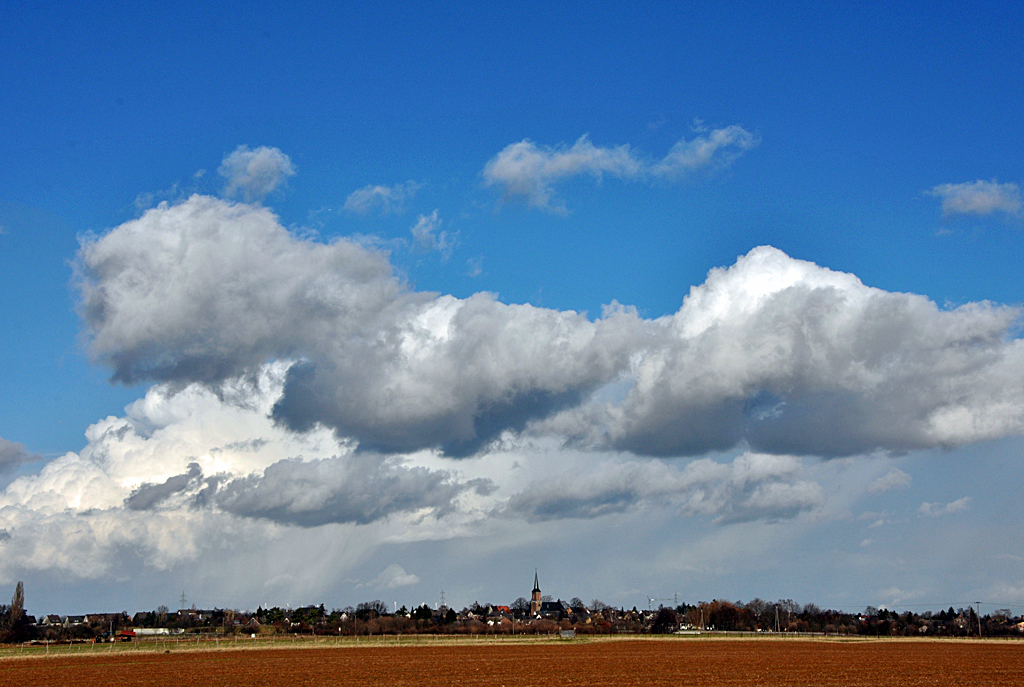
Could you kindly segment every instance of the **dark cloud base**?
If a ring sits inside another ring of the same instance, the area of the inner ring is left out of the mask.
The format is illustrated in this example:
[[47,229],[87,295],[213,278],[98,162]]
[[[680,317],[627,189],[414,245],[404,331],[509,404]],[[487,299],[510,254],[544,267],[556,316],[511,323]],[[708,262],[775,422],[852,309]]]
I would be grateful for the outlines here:
[[[453,512],[459,496],[470,491],[485,495],[496,489],[489,480],[477,479],[461,482],[453,478],[449,472],[417,467],[406,467],[378,456],[361,455],[313,460],[287,459],[268,466],[262,474],[231,478],[225,475],[204,476],[198,463],[191,463],[187,472],[173,476],[158,484],[143,484],[125,500],[125,508],[138,511],[155,510],[166,504],[196,508],[214,507],[241,517],[265,519],[284,524],[312,527],[333,523],[368,524],[398,514],[425,511],[437,517]],[[172,501],[174,496],[181,496],[180,503]]]

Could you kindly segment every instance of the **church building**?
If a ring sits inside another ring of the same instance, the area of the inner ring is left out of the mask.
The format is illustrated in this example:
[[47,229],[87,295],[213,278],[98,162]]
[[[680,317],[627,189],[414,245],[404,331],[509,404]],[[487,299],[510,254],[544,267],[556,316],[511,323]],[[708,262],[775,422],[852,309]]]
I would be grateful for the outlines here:
[[535,569],[535,580],[530,603],[530,616],[536,616],[539,612],[542,605],[542,600],[541,591],[539,587],[539,580]]

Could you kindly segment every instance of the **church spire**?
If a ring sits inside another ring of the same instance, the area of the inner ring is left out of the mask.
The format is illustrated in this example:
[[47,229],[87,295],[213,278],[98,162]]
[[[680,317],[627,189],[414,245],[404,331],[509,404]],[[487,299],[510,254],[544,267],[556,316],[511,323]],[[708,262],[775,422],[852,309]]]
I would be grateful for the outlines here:
[[534,589],[532,590],[530,606],[530,615],[535,616],[538,614],[542,606],[542,600],[541,591],[539,587],[539,579],[535,568],[535,578]]

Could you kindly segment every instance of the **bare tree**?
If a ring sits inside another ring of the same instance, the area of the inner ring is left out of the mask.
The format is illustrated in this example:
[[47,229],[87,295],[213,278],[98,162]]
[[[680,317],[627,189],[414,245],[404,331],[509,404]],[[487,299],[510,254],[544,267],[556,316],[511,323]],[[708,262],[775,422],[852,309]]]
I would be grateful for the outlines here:
[[524,597],[520,597],[513,601],[510,605],[510,609],[514,611],[528,611],[530,607],[530,601]]
[[602,601],[598,599],[593,599],[590,605],[590,611],[597,613],[612,607]]
[[372,601],[359,603],[356,608],[356,615],[361,619],[366,620],[387,614],[387,604],[380,600],[374,600]]

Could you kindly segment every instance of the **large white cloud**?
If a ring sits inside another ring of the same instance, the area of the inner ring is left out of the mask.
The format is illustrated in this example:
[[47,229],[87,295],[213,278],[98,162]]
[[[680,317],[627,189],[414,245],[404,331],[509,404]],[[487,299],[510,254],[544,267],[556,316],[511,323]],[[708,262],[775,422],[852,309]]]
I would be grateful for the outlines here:
[[621,405],[608,409],[607,439],[618,448],[657,455],[699,454],[713,448],[726,448],[742,440],[762,452],[828,456],[849,455],[877,449],[902,450],[931,446],[949,446],[1024,432],[1024,343],[1009,334],[1019,315],[1019,310],[980,302],[944,311],[922,296],[886,292],[863,285],[856,277],[790,258],[776,249],[761,247],[740,258],[733,268],[711,270],[705,283],[692,289],[677,314],[659,321],[659,343],[637,356],[630,376],[634,385]]
[[540,146],[528,139],[508,145],[486,164],[483,173],[485,185],[501,187],[507,196],[523,198],[532,206],[548,211],[565,212],[564,204],[555,194],[554,186],[559,182],[577,176],[590,176],[599,180],[606,175],[623,179],[663,178],[674,179],[701,169],[726,166],[741,154],[757,145],[758,137],[737,125],[712,130],[701,128],[692,140],[680,139],[662,160],[652,161],[640,155],[628,145],[609,147],[595,146],[585,134],[571,146],[561,145],[552,147]]
[[380,329],[376,321],[388,307],[395,305],[402,290],[386,257],[345,240],[327,244],[298,239],[285,230],[269,209],[196,195],[175,206],[164,203],[103,236],[86,238],[78,254],[82,313],[90,339],[90,351],[95,358],[111,365],[117,381],[132,382],[144,379],[219,382],[255,369],[267,359],[299,354],[302,339],[316,337],[366,340]]
[[116,380],[217,384],[255,374],[268,359],[288,360],[283,393],[272,408],[275,419],[298,432],[324,425],[368,451],[403,452],[439,447],[450,455],[470,456],[504,433],[530,429],[587,445],[661,456],[696,455],[746,442],[758,452],[829,456],[958,444],[1024,433],[1024,344],[1010,335],[1020,311],[983,302],[945,311],[923,296],[886,292],[863,285],[854,275],[834,272],[767,247],[756,248],[730,268],[713,268],[704,284],[693,287],[677,314],[654,320],[640,319],[635,310],[615,305],[594,321],[579,313],[503,303],[483,292],[464,299],[410,291],[392,272],[387,256],[342,239],[326,244],[292,235],[265,209],[196,195],[179,205],[164,204],[106,234],[84,241],[77,260],[83,312],[93,358],[110,365]]
[[446,522],[474,507],[461,501],[485,496],[495,489],[487,478],[462,479],[452,471],[415,461],[415,457],[382,457],[371,454],[353,455],[351,442],[339,441],[327,430],[296,434],[273,423],[268,414],[282,390],[285,364],[264,366],[254,379],[234,381],[211,391],[197,384],[178,389],[165,385],[154,386],[121,417],[109,417],[88,428],[86,448],[48,462],[39,473],[17,477],[0,494],[0,580],[27,571],[51,571],[74,578],[92,579],[117,573],[118,567],[165,570],[207,557],[211,552],[278,537],[282,532],[345,526],[349,537],[362,538],[353,527],[377,530],[366,535],[372,542],[419,524],[420,536],[432,536],[430,522]]
[[364,447],[396,452],[443,445],[451,453],[469,454],[507,428],[521,429],[529,419],[574,402],[610,378],[627,362],[641,323],[633,311],[618,308],[596,323],[577,313],[500,303],[488,293],[464,299],[409,292],[393,275],[386,257],[344,239],[326,244],[295,238],[267,210],[195,195],[177,206],[162,205],[105,235],[85,241],[78,257],[83,310],[94,358],[112,366],[115,379],[217,383],[253,372],[268,359],[287,357],[299,360],[289,371],[284,394],[273,411],[276,417],[299,431],[321,423],[359,440]]

